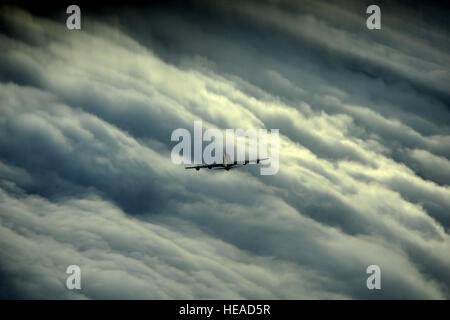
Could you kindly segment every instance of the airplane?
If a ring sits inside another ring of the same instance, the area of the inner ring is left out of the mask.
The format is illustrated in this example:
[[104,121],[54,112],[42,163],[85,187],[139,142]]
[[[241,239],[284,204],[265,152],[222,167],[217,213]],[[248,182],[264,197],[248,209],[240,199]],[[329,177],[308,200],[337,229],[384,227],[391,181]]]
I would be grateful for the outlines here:
[[219,170],[222,169],[228,171],[231,169],[242,166],[242,165],[246,165],[251,162],[256,162],[258,165],[260,161],[268,160],[269,158],[258,159],[250,161],[251,160],[246,160],[241,163],[236,162],[238,161],[231,162],[228,153],[226,156],[224,153],[223,158],[223,163],[219,163],[200,165],[185,167],[185,169],[194,169],[198,171],[202,168],[206,168],[215,170]]

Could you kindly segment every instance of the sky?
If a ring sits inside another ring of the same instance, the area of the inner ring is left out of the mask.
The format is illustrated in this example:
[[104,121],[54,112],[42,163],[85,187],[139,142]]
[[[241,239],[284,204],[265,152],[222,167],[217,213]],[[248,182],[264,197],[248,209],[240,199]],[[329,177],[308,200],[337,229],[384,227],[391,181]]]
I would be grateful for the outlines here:
[[[67,30],[65,4],[1,5],[0,10],[0,299],[450,299],[450,38],[447,5],[432,2],[380,1],[381,30],[366,29],[368,1],[218,1],[123,3],[113,2],[94,5],[81,1],[81,30]],[[275,175],[262,176],[257,165],[229,170],[188,170],[171,162],[171,132],[180,127],[192,131],[195,120],[201,120],[205,128],[279,129],[279,172]],[[81,290],[66,289],[66,269],[70,264],[81,267]],[[381,271],[381,290],[367,290],[367,266],[378,265]]]

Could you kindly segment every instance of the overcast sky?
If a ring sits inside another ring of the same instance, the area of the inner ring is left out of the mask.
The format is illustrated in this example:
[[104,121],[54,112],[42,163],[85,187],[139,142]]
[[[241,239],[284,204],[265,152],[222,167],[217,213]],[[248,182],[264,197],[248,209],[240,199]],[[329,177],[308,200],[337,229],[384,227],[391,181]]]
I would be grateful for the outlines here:
[[[0,7],[0,298],[44,299],[450,299],[450,41],[448,8],[437,4],[416,6],[380,2],[382,30],[366,29],[366,1],[195,1],[144,6],[116,5],[81,6],[82,30],[67,30],[65,5],[49,9],[6,6]],[[193,122],[201,119],[205,128],[279,129],[279,173],[262,177],[257,166],[248,166],[230,171],[188,170],[171,162],[171,132],[179,127],[193,131]],[[81,266],[81,291],[66,289],[66,267],[73,264]],[[373,264],[381,266],[381,290],[366,289],[366,267]]]

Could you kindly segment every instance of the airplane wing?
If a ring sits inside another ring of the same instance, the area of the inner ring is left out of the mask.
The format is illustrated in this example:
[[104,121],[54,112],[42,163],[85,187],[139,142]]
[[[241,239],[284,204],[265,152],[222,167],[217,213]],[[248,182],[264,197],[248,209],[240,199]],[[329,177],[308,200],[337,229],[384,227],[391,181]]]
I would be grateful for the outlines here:
[[243,162],[239,163],[238,161],[234,161],[232,165],[234,166],[239,164],[240,165],[245,165],[252,162],[253,163],[257,163],[258,165],[260,161],[262,161],[270,159],[271,158],[262,158],[260,159],[258,158],[254,160],[246,160]]
[[211,165],[203,164],[205,165],[201,165],[191,166],[185,167],[185,169],[194,169],[198,170],[202,168],[212,168],[222,166],[221,164],[209,164]]
[[244,162],[240,163],[236,161],[232,163],[228,163],[227,167],[222,164],[204,164],[192,166],[185,167],[185,169],[196,169],[197,171],[201,169],[202,168],[206,168],[218,170],[221,169],[229,169],[245,165],[251,162],[254,163],[256,162],[257,164],[261,161],[267,160],[270,158],[263,158],[259,159],[260,158],[253,160],[245,160]]
[[224,170],[228,170],[238,167],[242,166],[242,164],[233,164],[231,165],[227,166],[229,167],[222,167],[224,166],[213,168],[215,170],[219,170],[223,169]]
[[259,159],[260,158],[256,159],[257,164],[259,164],[260,161],[268,160],[271,158],[263,158]]

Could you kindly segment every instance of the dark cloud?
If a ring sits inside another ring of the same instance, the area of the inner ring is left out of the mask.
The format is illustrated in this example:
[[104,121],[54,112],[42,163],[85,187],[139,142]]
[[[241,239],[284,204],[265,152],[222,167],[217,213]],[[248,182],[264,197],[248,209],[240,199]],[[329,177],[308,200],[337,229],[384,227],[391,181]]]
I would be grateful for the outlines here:
[[[445,81],[449,80],[448,31],[441,21],[424,20],[431,33],[425,35],[413,21],[418,15],[405,6],[395,7],[398,17],[383,11],[383,34],[366,31],[360,3],[350,1],[343,10],[338,3],[305,2],[303,6],[288,1],[275,4],[271,2],[200,2],[168,5],[160,4],[138,10],[132,6],[83,8],[83,32],[68,32],[52,11],[45,19],[16,8],[3,8],[0,41],[0,121],[1,233],[0,295],[5,298],[182,298],[448,298],[450,282],[449,237],[449,94]],[[204,170],[194,173],[170,162],[171,132],[178,127],[192,131],[193,120],[202,120],[205,128],[280,128],[280,172],[274,176],[260,176],[258,168],[249,167],[229,173]],[[81,265],[85,285],[78,295],[65,289],[65,268],[72,263]],[[366,289],[366,269],[369,264],[381,265],[384,289],[375,293]]]

